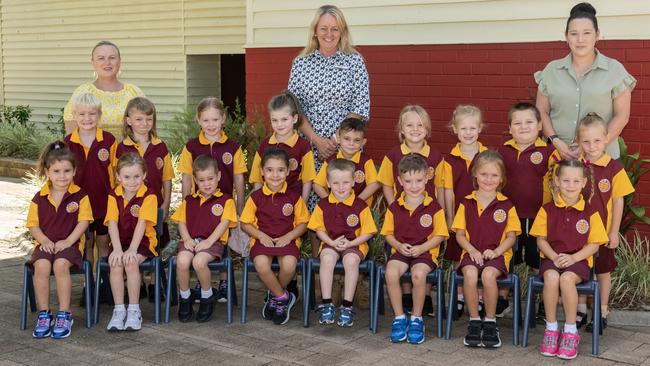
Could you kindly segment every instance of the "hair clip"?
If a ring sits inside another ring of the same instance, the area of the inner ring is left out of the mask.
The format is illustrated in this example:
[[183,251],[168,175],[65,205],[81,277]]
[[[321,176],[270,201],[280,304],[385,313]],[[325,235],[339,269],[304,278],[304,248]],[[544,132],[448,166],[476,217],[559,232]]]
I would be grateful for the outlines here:
[[53,146],[53,150],[55,150],[63,148],[64,147],[60,145],[62,144],[58,142],[55,142]]
[[589,167],[591,164],[592,163],[588,160],[584,160],[583,163],[585,167]]

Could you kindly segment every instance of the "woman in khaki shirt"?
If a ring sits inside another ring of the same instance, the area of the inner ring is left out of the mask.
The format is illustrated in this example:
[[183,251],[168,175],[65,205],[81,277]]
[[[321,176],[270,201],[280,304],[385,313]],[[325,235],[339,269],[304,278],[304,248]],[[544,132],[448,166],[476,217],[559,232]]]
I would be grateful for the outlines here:
[[599,32],[595,9],[589,3],[580,3],[572,8],[564,34],[571,52],[564,58],[552,61],[541,71],[536,72],[534,76],[538,85],[537,100],[536,104],[541,113],[544,134],[548,137],[563,158],[578,157],[580,153],[575,137],[575,129],[578,121],[590,112],[595,112],[608,122],[608,154],[617,160],[620,156],[617,139],[628,122],[630,113],[631,93],[637,81],[627,72],[621,63],[600,53],[595,47],[599,37]]

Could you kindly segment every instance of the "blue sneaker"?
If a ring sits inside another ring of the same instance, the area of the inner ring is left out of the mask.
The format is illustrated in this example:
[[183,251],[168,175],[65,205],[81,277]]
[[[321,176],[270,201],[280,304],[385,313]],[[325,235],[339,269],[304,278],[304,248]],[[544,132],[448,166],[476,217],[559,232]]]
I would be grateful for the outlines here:
[[52,338],[59,339],[68,337],[71,333],[73,322],[72,316],[70,312],[62,311],[58,311],[56,315],[55,322],[52,333]]
[[39,311],[36,323],[34,328],[33,335],[34,338],[43,338],[51,336],[52,317],[51,313],[47,310]]
[[408,321],[406,318],[400,319],[396,319],[393,320],[390,338],[391,342],[396,343],[404,341],[407,337]]
[[353,307],[347,307],[341,306],[340,309],[339,317],[337,323],[339,326],[344,327],[349,327],[353,326],[354,322],[353,321],[354,312],[352,308]]
[[409,325],[407,338],[407,342],[411,344],[420,344],[424,341],[425,337],[424,328],[424,324],[422,319],[412,318]]
[[329,304],[323,304],[319,306],[318,306],[317,310],[319,313],[319,324],[323,325],[324,324],[333,324],[335,321],[335,306],[331,303],[327,303]]

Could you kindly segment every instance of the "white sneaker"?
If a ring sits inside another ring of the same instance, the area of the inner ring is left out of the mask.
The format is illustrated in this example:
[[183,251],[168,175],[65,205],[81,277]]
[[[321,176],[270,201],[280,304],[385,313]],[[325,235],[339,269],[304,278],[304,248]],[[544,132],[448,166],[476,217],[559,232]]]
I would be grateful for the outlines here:
[[126,320],[124,324],[124,329],[128,331],[133,331],[140,330],[141,328],[142,320],[141,315],[141,311],[139,310],[128,310]]
[[124,327],[125,319],[128,313],[124,310],[120,310],[114,309],[112,317],[108,324],[107,329],[109,331],[120,331],[125,329]]

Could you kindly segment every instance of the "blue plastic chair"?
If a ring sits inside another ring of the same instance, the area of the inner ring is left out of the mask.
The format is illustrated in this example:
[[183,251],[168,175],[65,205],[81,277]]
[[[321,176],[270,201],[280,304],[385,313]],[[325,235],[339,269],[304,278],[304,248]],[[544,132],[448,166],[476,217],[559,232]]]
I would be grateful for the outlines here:
[[[240,323],[246,323],[247,314],[248,292],[248,280],[249,272],[256,272],[254,264],[250,257],[245,257],[243,263],[242,293],[241,318]],[[302,287],[304,293],[305,284],[306,262],[304,258],[300,258],[297,264],[296,272],[302,274]],[[279,263],[274,259],[271,268],[274,272],[278,272],[280,268]],[[303,298],[303,302],[305,301]]]
[[[521,321],[520,296],[520,279],[518,274],[514,273],[514,258],[510,259],[509,272],[505,278],[496,279],[498,288],[508,288],[512,291],[513,309],[513,345],[518,347],[519,341],[519,326]],[[452,320],[459,318],[456,310],[457,306],[457,286],[463,284],[464,280],[464,276],[460,274],[454,269],[451,274],[449,289],[449,297],[445,339],[447,340],[451,338]],[[512,249],[513,253],[518,249],[516,241]],[[479,275],[478,282],[480,288],[483,284]]]
[[[374,290],[371,310],[371,329],[373,334],[376,334],[378,325],[378,313],[384,314],[384,290],[385,266],[378,266],[375,270]],[[427,282],[435,284],[436,290],[436,323],[437,327],[436,332],[438,338],[442,338],[442,320],[445,311],[444,302],[444,294],[443,277],[441,267],[436,269],[427,274]],[[401,282],[411,282],[411,273],[407,271],[400,279]],[[386,245],[386,259],[390,258],[390,246]]]
[[[311,310],[313,310],[315,306],[315,296],[313,275],[314,271],[320,271],[320,258],[311,258],[307,261],[305,285],[303,292],[303,314],[303,327],[309,327],[309,318]],[[370,278],[369,295],[369,315],[370,313],[369,326],[371,330],[372,318],[373,301],[372,297],[374,288],[375,264],[372,259],[363,260],[359,265],[359,273],[368,273]],[[344,267],[342,261],[340,260],[335,264],[334,273],[345,273]]]
[[[36,312],[36,304],[33,281],[33,270],[31,266],[26,263],[23,269],[23,285],[21,303],[21,309],[20,330],[26,330],[27,312],[28,301],[32,313]],[[87,329],[93,326],[93,318],[91,318],[92,308],[91,292],[92,286],[92,273],[90,261],[83,260],[81,269],[71,270],[71,275],[79,274],[83,275],[84,279],[85,313],[85,325]]]
[[[154,319],[155,323],[160,323],[161,289],[161,284],[163,276],[162,273],[162,261],[160,255],[146,260],[139,265],[140,272],[154,272],[156,279],[154,285]],[[96,279],[94,291],[95,291],[94,298],[94,323],[97,324],[99,319],[99,310],[100,306],[99,301],[101,274],[104,272],[109,273],[110,267],[105,256],[98,259],[96,266]]]
[[[601,318],[600,289],[598,281],[595,278],[595,266],[593,266],[589,280],[576,285],[579,294],[583,294],[593,296],[593,319],[597,320],[593,322],[592,341],[592,354],[597,356],[599,353],[599,337],[602,331],[599,319]],[[528,343],[529,328],[533,328],[536,326],[535,317],[535,294],[542,291],[544,286],[543,278],[539,276],[532,276],[528,278],[528,289],[526,299],[524,325],[522,340],[522,347],[526,347]]]
[[[227,300],[227,323],[232,323],[233,313],[233,306],[237,304],[236,289],[234,274],[234,267],[232,263],[232,259],[228,254],[228,247],[225,246],[222,260],[216,260],[208,263],[208,268],[212,271],[226,271],[227,275],[227,291],[228,295]],[[169,259],[167,267],[167,279],[166,290],[165,307],[164,322],[169,324],[170,318],[170,307],[177,304],[176,272],[177,258],[178,257],[174,256]],[[194,269],[190,268],[191,272]]]

